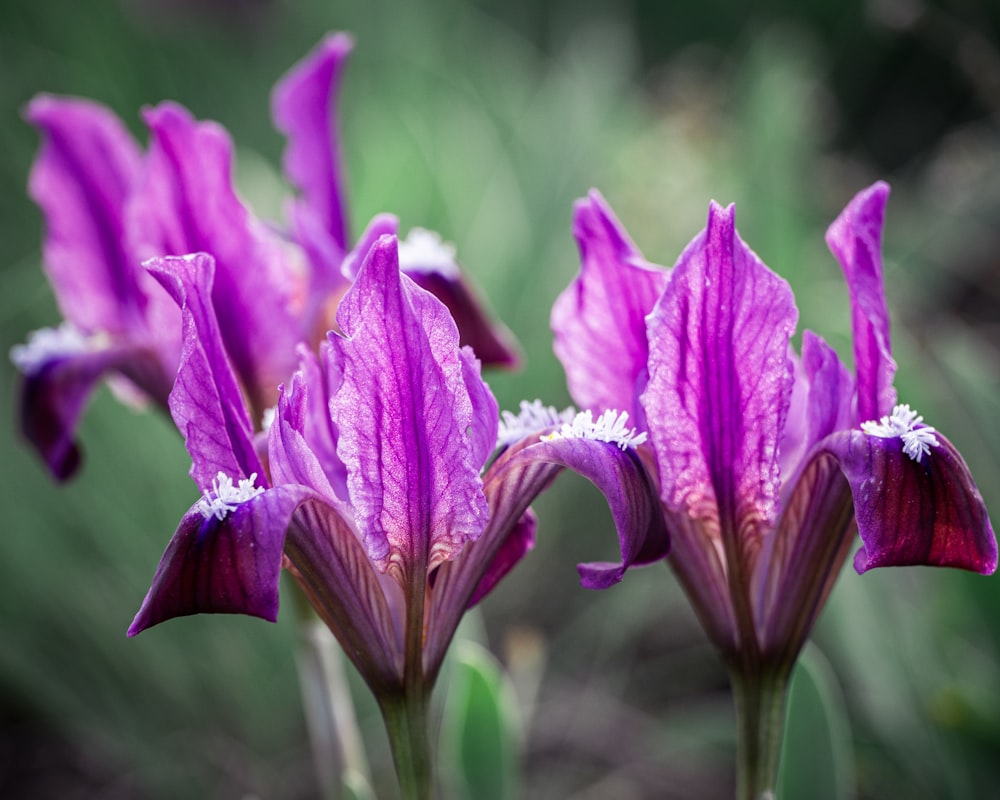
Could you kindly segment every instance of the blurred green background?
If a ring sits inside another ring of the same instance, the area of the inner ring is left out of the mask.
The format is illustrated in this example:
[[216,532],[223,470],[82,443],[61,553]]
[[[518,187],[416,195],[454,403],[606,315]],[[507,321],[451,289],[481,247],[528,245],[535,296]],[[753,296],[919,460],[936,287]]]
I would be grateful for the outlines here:
[[[343,86],[341,113],[354,232],[379,210],[442,232],[527,353],[523,371],[490,376],[502,408],[525,398],[568,404],[561,367],[551,353],[548,308],[577,269],[569,218],[573,199],[599,186],[648,258],[668,265],[703,224],[709,198],[736,202],[741,236],[795,287],[803,324],[820,332],[849,358],[849,311],[838,268],[822,242],[824,229],[854,192],[881,177],[893,184],[886,231],[887,291],[893,312],[900,395],[959,446],[995,514],[1000,501],[1000,4],[983,0],[826,0],[822,2],[486,0],[322,2],[318,0],[6,0],[0,7],[0,342],[4,351],[58,316],[39,266],[41,221],[24,188],[38,138],[18,114],[36,91],[86,95],[112,106],[142,139],[137,109],[169,97],[230,128],[238,145],[238,188],[261,216],[280,216],[282,140],[269,123],[268,94],[274,81],[332,28],[354,32],[357,44]],[[180,439],[163,418],[125,411],[102,389],[81,429],[88,463],[70,486],[56,488],[15,432],[13,368],[0,369],[2,544],[0,551],[0,796],[7,798],[312,798],[317,792],[296,681],[294,625],[287,608],[277,626],[242,618],[186,618],[127,641],[125,632],[177,520],[197,495]],[[584,482],[566,476],[536,506],[542,523],[537,550],[483,603],[480,636],[509,669],[523,727],[520,798],[723,798],[732,795],[733,719],[725,675],[665,566],[640,570],[601,595],[579,589],[573,563],[612,556],[616,547],[602,498]],[[848,567],[819,623],[792,711],[784,780],[790,797],[979,798],[992,795],[1000,773],[1000,581],[928,569],[875,571],[859,579]],[[358,707],[379,798],[395,791],[379,721],[362,690]]]

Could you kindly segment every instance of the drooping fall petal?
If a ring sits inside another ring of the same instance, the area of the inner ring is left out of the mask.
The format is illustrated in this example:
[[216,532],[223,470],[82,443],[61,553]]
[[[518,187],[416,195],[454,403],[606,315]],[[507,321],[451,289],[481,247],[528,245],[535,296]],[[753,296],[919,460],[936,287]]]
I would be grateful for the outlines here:
[[[125,369],[135,361],[138,368],[144,360],[149,360],[148,368],[155,371],[157,367],[150,354],[133,345],[110,343],[96,347],[89,345],[81,336],[77,348],[52,353],[36,363],[29,364],[23,359],[19,365],[24,373],[20,391],[21,429],[28,440],[40,453],[56,479],[65,481],[77,471],[81,460],[80,448],[75,440],[76,427],[87,402],[99,382],[113,372]],[[161,376],[162,403],[168,390],[166,377]],[[34,335],[59,335],[49,330]],[[21,347],[26,351],[33,347],[30,343]],[[152,385],[152,375],[146,384]]]
[[220,519],[214,515],[204,515],[197,504],[183,517],[160,562],[148,593],[128,632],[130,636],[171,618],[201,613],[236,613],[259,617],[272,622],[277,620],[279,582],[286,529],[293,513],[308,493],[302,487],[283,487],[269,490],[243,502]]
[[926,565],[957,567],[986,574],[994,573],[997,565],[996,538],[980,493],[961,455],[945,437],[935,431],[937,444],[919,459],[906,454],[902,438],[874,436],[854,430],[839,432],[827,440],[827,449],[836,456],[852,490],[858,529],[864,546],[855,555],[854,566],[859,573],[881,566]]
[[585,438],[559,438],[541,442],[537,433],[504,450],[485,472],[484,487],[490,510],[490,520],[481,537],[467,545],[459,559],[442,564],[436,573],[429,614],[431,622],[426,648],[425,669],[437,669],[464,611],[478,599],[530,549],[531,521],[524,517],[533,501],[568,467],[592,482],[604,493],[618,531],[622,562],[583,564],[578,568],[582,584],[588,588],[605,588],[617,582],[628,568],[664,559],[671,545],[647,474],[634,450],[620,447],[618,443]]

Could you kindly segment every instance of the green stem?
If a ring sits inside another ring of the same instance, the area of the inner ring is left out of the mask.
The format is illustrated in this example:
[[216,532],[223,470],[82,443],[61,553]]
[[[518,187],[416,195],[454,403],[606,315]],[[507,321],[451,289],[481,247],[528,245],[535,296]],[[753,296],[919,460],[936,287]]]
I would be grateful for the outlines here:
[[428,711],[429,691],[418,689],[381,699],[381,710],[388,734],[395,766],[403,800],[430,800],[432,796],[433,777],[428,732]]
[[781,749],[789,673],[787,669],[769,667],[758,663],[749,669],[736,666],[731,671],[731,681],[736,709],[738,732],[737,773],[737,797],[741,800],[774,800]]

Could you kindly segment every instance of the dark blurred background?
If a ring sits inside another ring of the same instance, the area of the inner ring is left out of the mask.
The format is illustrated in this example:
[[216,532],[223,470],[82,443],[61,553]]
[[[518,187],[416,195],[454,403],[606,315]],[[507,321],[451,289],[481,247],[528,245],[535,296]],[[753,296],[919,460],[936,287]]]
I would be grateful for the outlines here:
[[[709,198],[736,202],[741,235],[796,291],[803,325],[821,332],[849,360],[849,308],[838,268],[823,244],[823,230],[853,193],[881,177],[893,184],[886,231],[886,269],[901,396],[960,447],[994,513],[1000,502],[1000,5],[984,0],[825,0],[821,2],[488,0],[328,2],[310,0],[7,0],[0,5],[0,330],[4,351],[58,316],[39,264],[41,221],[24,188],[38,139],[18,114],[41,91],[94,97],[115,109],[143,141],[137,109],[169,97],[227,126],[237,142],[239,190],[261,216],[280,217],[282,140],[271,126],[267,99],[273,82],[331,29],[349,30],[357,36],[340,105],[354,234],[378,211],[441,231],[527,352],[523,371],[490,376],[502,408],[537,396],[559,406],[568,403],[561,367],[551,354],[548,309],[578,267],[569,225],[572,200],[599,186],[650,260],[669,265],[703,224]],[[317,795],[295,673],[296,633],[287,609],[276,626],[243,618],[186,618],[127,641],[124,634],[177,520],[197,495],[180,439],[164,418],[124,410],[102,389],[81,429],[88,463],[70,486],[55,487],[15,432],[13,368],[0,369],[2,548],[0,552],[0,796],[7,798],[311,798]],[[536,505],[541,521],[538,548],[486,602],[470,627],[509,667],[524,733],[520,798],[628,799],[732,797],[733,719],[725,675],[665,566],[638,570],[601,595],[579,589],[573,563],[612,556],[616,546],[602,498],[583,481],[566,476]],[[992,796],[1000,771],[1000,584],[997,579],[926,569],[876,571],[860,578],[846,568],[804,657],[808,674],[793,700],[783,779],[787,797],[974,798]],[[379,798],[394,792],[379,722],[363,689],[354,686]]]

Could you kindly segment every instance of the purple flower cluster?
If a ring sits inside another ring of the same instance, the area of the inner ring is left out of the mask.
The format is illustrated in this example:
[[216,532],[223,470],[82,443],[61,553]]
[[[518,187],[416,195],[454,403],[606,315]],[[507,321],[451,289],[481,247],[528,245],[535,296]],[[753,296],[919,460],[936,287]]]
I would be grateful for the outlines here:
[[289,200],[284,227],[258,220],[232,186],[233,147],[226,131],[169,102],[142,112],[151,137],[144,152],[111,112],[89,101],[41,96],[28,105],[27,117],[44,135],[29,187],[45,218],[44,264],[66,321],[34,334],[11,354],[22,375],[21,426],[58,480],[70,477],[81,464],[74,431],[90,393],[104,379],[127,402],[150,402],[170,412],[192,458],[191,475],[202,494],[180,521],[128,634],[177,616],[209,612],[277,618],[280,573],[287,568],[377,697],[391,729],[397,703],[412,710],[426,700],[461,617],[532,549],[537,524],[529,505],[566,467],[586,477],[606,495],[617,531],[622,561],[579,565],[583,586],[606,589],[634,566],[668,559],[712,641],[736,674],[784,682],[859,534],[855,569],[922,563],[992,573],[998,564],[996,540],[983,502],[965,463],[951,442],[896,398],[880,239],[888,188],[878,183],[856,196],[828,230],[827,240],[844,273],[852,305],[855,374],[820,337],[806,329],[797,352],[792,345],[798,314],[790,289],[737,236],[734,209],[710,205],[707,224],[670,271],[647,263],[597,192],[577,204],[573,223],[583,266],[552,309],[555,348],[581,413],[530,403],[501,416],[480,365],[514,365],[519,357],[508,331],[485,317],[448,244],[420,228],[400,242],[395,217],[380,214],[351,247],[334,104],[351,40],[333,34],[277,84],[273,97],[273,119],[288,138],[283,169],[298,194]]

